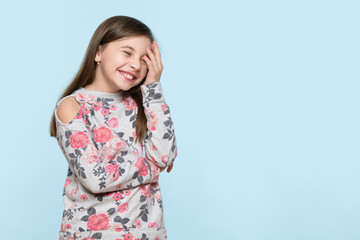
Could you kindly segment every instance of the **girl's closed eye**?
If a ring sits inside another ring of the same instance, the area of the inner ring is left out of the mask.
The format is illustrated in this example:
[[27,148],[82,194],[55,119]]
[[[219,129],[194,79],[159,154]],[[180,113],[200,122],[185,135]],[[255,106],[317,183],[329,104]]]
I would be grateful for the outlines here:
[[[125,51],[123,52],[130,56],[131,54],[129,52]],[[142,60],[144,64],[145,63],[146,65],[146,62],[143,58]]]

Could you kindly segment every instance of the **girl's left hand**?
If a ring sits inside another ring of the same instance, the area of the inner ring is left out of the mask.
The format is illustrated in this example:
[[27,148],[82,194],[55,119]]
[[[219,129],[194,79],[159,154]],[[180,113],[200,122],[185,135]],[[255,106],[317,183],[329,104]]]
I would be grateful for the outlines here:
[[[173,162],[172,164],[168,166],[167,172],[169,173],[172,169],[173,167]],[[160,167],[160,172],[161,172],[167,167]]]
[[161,57],[159,49],[157,44],[155,40],[153,41],[152,46],[153,51],[147,47],[147,52],[150,58],[146,56],[144,56],[144,61],[145,59],[148,69],[148,71],[146,79],[144,83],[144,85],[155,82],[159,82],[163,68],[163,66],[161,62]]

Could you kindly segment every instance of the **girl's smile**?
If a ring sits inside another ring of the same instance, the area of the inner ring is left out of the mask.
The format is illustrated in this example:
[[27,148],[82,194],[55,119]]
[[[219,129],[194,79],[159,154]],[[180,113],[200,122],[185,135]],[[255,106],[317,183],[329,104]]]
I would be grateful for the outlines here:
[[99,63],[96,67],[94,81],[86,87],[86,89],[107,92],[117,92],[121,90],[126,91],[137,85],[145,78],[148,67],[144,57],[147,53],[147,48],[151,48],[151,40],[146,36],[135,36],[124,38],[110,42],[104,45],[100,45],[97,51],[94,61]]
[[135,80],[136,76],[135,74],[119,70],[119,73],[124,76],[125,76],[125,78],[131,82],[134,80]]

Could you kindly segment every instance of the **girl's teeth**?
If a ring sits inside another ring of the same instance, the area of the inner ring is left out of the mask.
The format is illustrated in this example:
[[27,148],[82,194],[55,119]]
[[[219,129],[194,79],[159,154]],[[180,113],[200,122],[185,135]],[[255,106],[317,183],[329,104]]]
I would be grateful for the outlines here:
[[130,75],[123,72],[120,72],[122,75],[130,79],[133,79],[133,76]]

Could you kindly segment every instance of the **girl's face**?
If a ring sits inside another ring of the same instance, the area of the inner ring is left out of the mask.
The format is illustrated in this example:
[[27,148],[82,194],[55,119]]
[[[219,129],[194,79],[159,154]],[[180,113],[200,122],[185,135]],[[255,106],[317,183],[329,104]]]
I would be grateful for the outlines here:
[[95,59],[96,62],[100,61],[95,70],[95,78],[93,84],[93,88],[99,91],[108,92],[117,92],[120,90],[126,91],[140,83],[145,76],[148,68],[144,58],[147,54],[146,47],[151,48],[151,40],[146,36],[137,36],[133,37],[127,37],[111,42],[104,46],[99,46]]

